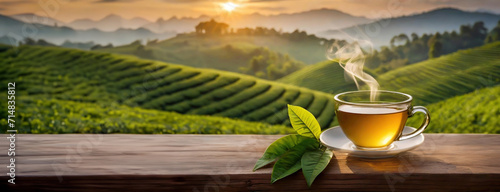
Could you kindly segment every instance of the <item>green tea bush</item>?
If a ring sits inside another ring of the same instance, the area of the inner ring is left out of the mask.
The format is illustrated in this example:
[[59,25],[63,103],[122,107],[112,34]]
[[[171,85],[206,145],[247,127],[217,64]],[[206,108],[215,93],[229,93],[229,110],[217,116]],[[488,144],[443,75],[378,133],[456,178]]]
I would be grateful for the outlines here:
[[479,88],[495,86],[500,83],[500,59],[499,54],[500,46],[500,42],[485,45],[481,47],[460,51],[434,59],[427,60],[422,62],[393,70],[383,74],[377,78],[383,89],[404,92],[413,96],[416,104],[423,105],[438,102],[445,99],[456,96],[469,93]]
[[[430,133],[489,133],[500,134],[500,86],[494,86],[496,87],[484,88],[465,95],[458,96],[426,106],[430,112],[431,118],[431,123],[425,132]],[[417,118],[409,118],[407,124],[416,127],[421,124],[423,117]]]
[[[305,92],[301,91],[303,92],[299,92],[298,96],[290,103],[293,105],[300,106],[305,108],[312,102],[313,98],[313,94],[309,92]],[[284,108],[277,112],[276,112],[271,116],[267,117],[264,121],[272,124],[280,124],[285,121],[288,120],[288,108]]]
[[[286,90],[282,97],[275,101],[266,105],[265,106],[244,115],[240,118],[242,119],[250,121],[255,121],[263,119],[265,119],[270,116],[286,108],[288,104],[292,103],[298,96],[299,94],[299,90]],[[284,116],[281,120],[285,120]]]
[[168,102],[168,98],[171,94],[180,92],[184,90],[188,90],[205,84],[214,80],[218,77],[218,74],[210,73],[204,73],[195,77],[174,83],[168,86],[164,86],[154,90],[150,91],[146,94],[146,100],[150,100],[141,105],[146,108],[162,108],[165,104],[169,104]]
[[324,129],[338,125],[333,121],[336,119],[335,114],[335,101],[332,99],[328,99],[326,106],[324,110],[318,118],[317,118],[322,128],[323,129]]
[[[195,110],[200,107],[207,105],[207,103],[211,103],[222,99],[230,96],[255,84],[255,82],[253,81],[248,81],[240,79],[237,81],[227,85],[218,88],[211,91],[191,100],[184,100],[183,102],[179,103],[169,106],[166,108],[175,107],[179,105],[185,106],[182,108],[186,108],[187,109],[182,112],[186,113],[190,110]],[[197,114],[199,113],[194,113]]]
[[271,88],[264,93],[257,96],[251,98],[243,102],[240,102],[235,106],[230,109],[217,114],[216,115],[231,117],[240,117],[251,112],[267,105],[281,97],[285,92],[285,88],[276,86],[271,86]]
[[[172,112],[168,112],[144,109],[135,107],[134,108],[114,103],[87,103],[49,99],[45,100],[39,100],[32,97],[20,97],[16,100],[17,108],[17,128],[20,133],[126,133],[153,134],[285,134],[293,132],[292,128],[281,125],[273,125],[257,122],[250,122],[222,117],[203,116],[193,115],[184,115]],[[7,119],[0,119],[1,131],[5,132],[7,129]]]
[[326,106],[327,98],[323,97],[315,97],[318,99],[314,99],[310,106],[308,108],[309,112],[311,112],[315,117],[319,117]]
[[[142,84],[151,81],[157,80],[162,77],[168,76],[178,72],[181,71],[181,68],[175,68],[163,66],[159,66],[161,69],[155,71],[151,71],[151,72],[142,76],[133,76],[125,78],[122,79],[117,82],[114,83],[114,87],[115,86],[120,89],[124,89],[125,88],[130,87],[135,84]],[[145,69],[146,72],[149,69]]]
[[[285,105],[289,103],[307,108],[317,115],[322,114],[321,104],[326,98],[331,99],[332,95],[284,84],[272,82],[240,74],[209,69],[200,69],[148,60],[143,60],[136,57],[53,47],[25,46],[5,48],[0,54],[0,83],[5,84],[14,80],[17,84],[16,95],[33,97],[39,100],[70,102],[93,105],[103,105],[111,103],[131,107],[154,108],[159,112],[170,111],[200,115],[215,115],[239,118],[276,124],[285,123],[286,116]],[[33,119],[37,126],[44,124],[36,132],[65,132],[55,127],[63,124],[46,124],[44,119]],[[74,111],[73,114],[85,117],[98,117],[88,111]],[[91,130],[102,130],[113,123],[106,122],[91,128]],[[116,124],[116,128],[106,130],[112,132],[116,130],[121,130],[126,123],[121,122]],[[87,131],[68,127],[74,132],[83,132]],[[43,112],[30,111],[36,115]],[[106,114],[101,114],[100,118],[106,118]],[[30,116],[25,112],[23,117]]]
[[247,89],[246,89],[233,95],[230,97],[219,101],[213,102],[209,104],[190,113],[203,114],[213,114],[221,112],[224,110],[233,108],[235,106],[255,96],[263,93],[267,91],[272,86],[265,84],[257,84]]

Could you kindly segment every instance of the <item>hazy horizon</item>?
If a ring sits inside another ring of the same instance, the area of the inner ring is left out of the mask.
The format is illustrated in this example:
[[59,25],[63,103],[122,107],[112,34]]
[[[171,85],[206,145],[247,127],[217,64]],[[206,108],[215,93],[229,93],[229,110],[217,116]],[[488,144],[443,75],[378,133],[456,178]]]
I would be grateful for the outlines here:
[[[376,19],[411,15],[429,11],[436,9],[449,7],[467,11],[479,11],[500,14],[500,1],[485,0],[481,1],[473,1],[457,0],[453,1],[445,0],[413,1],[401,1],[385,0],[376,2],[363,0],[348,1],[346,0],[335,0],[331,1],[321,0],[310,1],[304,0],[283,1],[273,0],[247,0],[219,1],[211,0],[207,1],[197,0],[184,1],[178,0],[151,0],[147,1],[135,0],[61,0],[47,1],[46,4],[40,4],[35,0],[0,0],[0,14],[9,15],[13,15],[30,13],[42,16],[47,16],[58,20],[67,23],[80,19],[84,19],[99,20],[111,14],[117,15],[123,18],[130,19],[139,17],[147,20],[153,22],[160,18],[167,19],[174,17],[180,18],[187,17],[196,18],[202,15],[214,16],[224,14],[247,14],[258,13],[264,15],[272,15],[304,12],[319,9],[334,9],[355,16],[360,16],[372,19]],[[232,2],[234,6],[232,11],[225,10],[223,5],[228,2]]]

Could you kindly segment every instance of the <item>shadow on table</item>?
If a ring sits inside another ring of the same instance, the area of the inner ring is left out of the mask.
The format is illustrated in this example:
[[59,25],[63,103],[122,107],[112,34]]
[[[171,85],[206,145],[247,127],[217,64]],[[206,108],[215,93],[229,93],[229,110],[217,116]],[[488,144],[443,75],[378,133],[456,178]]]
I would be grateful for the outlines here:
[[429,173],[429,169],[433,172],[440,173],[473,173],[469,168],[459,167],[449,163],[447,163],[443,160],[420,153],[412,152],[406,152],[390,158],[376,159],[371,159],[361,158],[350,156],[346,156],[346,166],[354,173],[378,173],[382,172],[393,173],[409,174],[422,172]]

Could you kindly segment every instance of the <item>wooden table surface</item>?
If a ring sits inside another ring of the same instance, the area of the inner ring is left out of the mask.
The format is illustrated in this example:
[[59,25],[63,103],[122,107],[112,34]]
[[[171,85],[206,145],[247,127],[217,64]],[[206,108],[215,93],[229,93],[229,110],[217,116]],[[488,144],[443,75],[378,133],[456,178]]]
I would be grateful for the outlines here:
[[267,166],[255,172],[251,172],[255,162],[263,153],[267,146],[282,135],[145,135],[123,134],[93,135],[87,134],[35,135],[23,134],[16,137],[16,185],[9,184],[6,165],[10,158],[7,154],[9,144],[7,139],[0,139],[0,168],[2,181],[0,185],[0,191],[18,190],[31,191],[105,191],[113,190],[128,191],[304,191],[423,191],[500,191],[500,135],[464,134],[425,134],[425,143],[418,148],[391,158],[374,160],[351,157],[341,153],[336,153],[330,164],[316,180],[311,188],[307,187],[304,177],[300,171],[271,185],[270,182],[272,166]]

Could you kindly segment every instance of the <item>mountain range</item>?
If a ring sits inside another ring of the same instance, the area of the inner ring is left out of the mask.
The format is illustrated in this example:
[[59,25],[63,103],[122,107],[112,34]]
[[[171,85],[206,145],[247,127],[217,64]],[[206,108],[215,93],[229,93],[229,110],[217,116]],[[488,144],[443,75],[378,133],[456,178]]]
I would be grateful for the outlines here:
[[316,33],[330,29],[338,29],[371,22],[372,20],[364,17],[354,16],[337,10],[324,8],[322,9],[317,9],[308,11],[289,14],[263,15],[256,13],[249,15],[234,15],[227,23],[231,26],[236,28],[249,27],[256,27],[258,26],[279,29],[289,32],[293,31],[297,29],[305,31],[309,33]]
[[[82,30],[95,28],[104,31],[113,31],[122,28],[132,29],[136,29],[141,27],[151,22],[141,17],[135,17],[131,19],[126,19],[114,14],[111,14],[99,20],[83,19],[78,19],[71,22],[65,25],[75,29],[82,29]],[[164,33],[169,30],[165,30]]]
[[228,23],[232,28],[255,27],[259,26],[279,29],[290,32],[296,29],[304,30],[310,33],[314,33],[331,29],[338,29],[355,25],[371,22],[372,20],[362,17],[353,16],[337,10],[324,8],[302,12],[288,14],[266,15],[255,13],[246,15],[233,13],[229,16],[218,15],[212,16],[202,15],[198,17],[185,17],[179,18],[175,16],[168,19],[160,18],[153,22],[140,17],[136,17],[131,19],[126,19],[120,16],[113,14],[108,15],[103,18],[98,20],[85,19],[77,19],[71,22],[66,23],[50,18],[28,14],[14,15],[12,17],[28,23],[35,23],[49,25],[54,25],[56,22],[59,26],[63,25],[74,29],[85,30],[95,28],[104,31],[113,31],[120,28],[135,29],[142,27],[157,33],[170,32],[174,31],[177,33],[191,32],[198,23],[209,20],[212,18],[218,21]]
[[11,15],[10,17],[23,22],[25,23],[40,24],[54,26],[61,26],[65,25],[65,23],[56,19],[49,17],[41,16],[31,13],[25,13],[21,14]]
[[144,25],[143,27],[155,32],[159,33],[167,31],[174,31],[177,33],[184,33],[194,31],[195,26],[199,23],[204,21],[208,21],[212,18],[206,15],[202,15],[196,18],[192,17],[187,17],[179,18],[174,16],[166,20],[162,18],[157,19],[155,22],[151,22]]
[[[110,43],[116,45],[126,44],[137,40],[156,39],[166,39],[174,36],[175,34],[171,32],[155,33],[145,28],[129,29],[120,28],[113,31],[103,31],[95,28],[84,30],[79,30],[64,26],[41,24],[42,23],[50,23],[49,20],[42,21],[42,19],[39,19],[34,22],[24,22],[4,15],[0,15],[0,36],[2,40],[2,43],[11,44],[15,44],[25,38],[42,39],[57,44],[62,44],[64,41],[69,40],[73,42],[87,42],[92,41],[101,44],[106,44]],[[26,18],[30,16],[25,14]],[[55,19],[53,22],[57,22]]]
[[38,28],[36,38],[44,38],[55,43],[61,43],[66,40],[77,41],[93,41],[100,44],[110,43],[117,44],[126,44],[139,39],[166,39],[176,34],[194,31],[194,27],[200,22],[212,19],[229,24],[231,28],[254,27],[261,26],[289,32],[298,29],[326,38],[343,39],[348,40],[352,37],[371,40],[375,47],[389,45],[391,38],[402,33],[409,35],[413,32],[417,34],[442,32],[446,31],[459,30],[460,25],[469,24],[479,21],[483,21],[488,29],[493,28],[500,19],[500,15],[492,13],[464,11],[452,8],[442,8],[422,13],[405,16],[375,20],[350,15],[337,10],[324,8],[289,14],[265,15],[255,13],[246,15],[233,13],[229,16],[212,16],[202,15],[198,17],[185,17],[179,18],[174,16],[168,19],[160,18],[153,22],[139,17],[128,19],[112,14],[98,20],[84,19],[79,19],[66,23],[50,18],[37,16],[29,13],[10,16],[0,16],[0,37],[10,32],[17,34],[23,29],[19,27],[26,23],[30,23]]
[[491,13],[479,12],[470,12],[452,8],[442,8],[418,14],[393,18],[388,18],[364,24],[356,25],[350,27],[339,29],[333,29],[321,32],[317,35],[327,38],[334,38],[350,40],[350,37],[358,38],[369,40],[377,47],[385,45],[389,45],[390,40],[396,35],[403,33],[409,36],[412,32],[420,35],[427,33],[433,34],[437,32],[450,32],[454,30],[458,32],[461,25],[467,24],[472,25],[478,21],[483,21],[486,27],[490,30],[495,26],[500,19],[500,15]]

